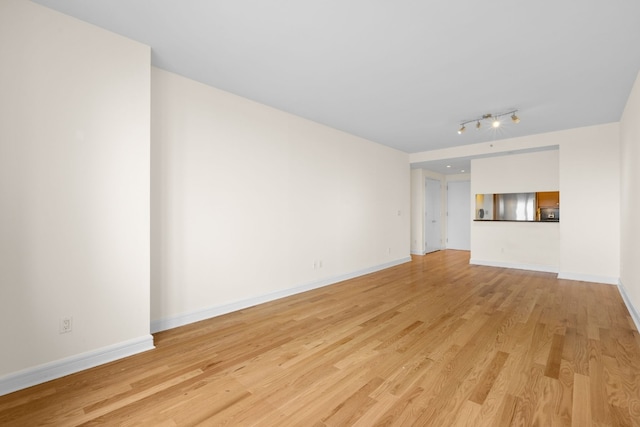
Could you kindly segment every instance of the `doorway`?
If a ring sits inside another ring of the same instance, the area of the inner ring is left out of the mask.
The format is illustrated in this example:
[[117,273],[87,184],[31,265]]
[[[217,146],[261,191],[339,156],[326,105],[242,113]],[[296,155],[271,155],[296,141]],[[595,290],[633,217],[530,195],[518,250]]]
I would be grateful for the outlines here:
[[470,181],[450,181],[447,187],[447,242],[446,247],[449,249],[466,250],[470,250],[470,234],[471,216],[470,187]]
[[441,224],[441,183],[437,180],[426,178],[425,191],[425,224],[424,228],[425,234],[425,253],[435,252],[442,249]]

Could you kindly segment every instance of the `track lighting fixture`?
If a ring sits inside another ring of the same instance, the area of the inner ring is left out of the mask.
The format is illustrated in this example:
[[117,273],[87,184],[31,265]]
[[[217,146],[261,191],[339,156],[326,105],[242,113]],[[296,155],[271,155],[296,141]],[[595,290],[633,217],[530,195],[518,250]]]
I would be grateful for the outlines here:
[[476,129],[480,129],[482,125],[482,120],[490,120],[492,128],[496,128],[500,127],[502,123],[500,118],[504,116],[510,115],[511,121],[514,123],[520,123],[520,118],[516,114],[519,110],[512,110],[507,112],[495,114],[490,113],[484,114],[481,117],[470,120],[463,121],[460,125],[461,126],[458,131],[458,134],[462,134],[466,129],[466,124],[476,121]]

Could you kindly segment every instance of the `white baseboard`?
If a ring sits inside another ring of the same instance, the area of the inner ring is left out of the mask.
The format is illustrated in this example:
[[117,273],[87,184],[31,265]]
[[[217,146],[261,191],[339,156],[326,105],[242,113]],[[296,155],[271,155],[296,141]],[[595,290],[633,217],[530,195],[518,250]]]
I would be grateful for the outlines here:
[[496,267],[518,269],[554,273],[558,274],[558,279],[608,284],[617,285],[618,283],[618,278],[606,276],[598,276],[566,272],[562,272],[556,267],[551,266],[537,265],[491,261],[480,260],[472,258],[469,263],[473,265],[478,265]]
[[618,278],[603,276],[588,275],[584,274],[564,272],[559,272],[558,277],[559,279],[588,282],[609,284],[614,285],[618,285]]
[[640,331],[640,314],[636,309],[631,301],[621,280],[618,280],[618,288],[625,304],[630,314],[635,325],[637,330]]
[[150,334],[142,337],[109,346],[96,350],[48,363],[0,377],[0,396],[71,374],[103,364],[110,362],[155,348],[153,344],[153,338]]
[[275,300],[307,291],[337,283],[346,280],[385,269],[411,261],[411,257],[405,257],[387,263],[346,274],[332,277],[309,283],[280,291],[262,295],[231,303],[195,311],[163,319],[155,320],[151,322],[151,332],[154,333],[174,328],[240,310],[263,303]]
[[491,261],[480,260],[471,258],[468,264],[477,265],[495,267],[505,268],[526,270],[543,272],[554,273],[558,273],[558,267],[532,264],[511,263],[507,262]]

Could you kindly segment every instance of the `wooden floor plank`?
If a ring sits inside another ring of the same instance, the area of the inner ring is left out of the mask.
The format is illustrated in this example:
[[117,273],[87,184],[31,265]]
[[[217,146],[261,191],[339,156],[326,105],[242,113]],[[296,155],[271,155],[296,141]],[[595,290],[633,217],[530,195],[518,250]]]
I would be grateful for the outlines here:
[[412,262],[332,285],[156,334],[154,350],[0,397],[0,426],[78,425],[161,426],[207,425],[260,426],[371,426],[375,425],[476,426],[543,425],[556,426],[623,425],[640,426],[640,337],[615,286],[557,279],[554,274],[470,265],[468,251],[442,251],[412,258]]
[[592,423],[591,399],[590,393],[591,387],[589,377],[577,373],[574,378],[574,393],[572,411],[572,427],[589,427],[594,424]]
[[493,358],[489,367],[485,371],[479,380],[470,397],[469,400],[478,404],[482,405],[494,384],[495,380],[501,371],[509,355],[506,353],[498,351]]

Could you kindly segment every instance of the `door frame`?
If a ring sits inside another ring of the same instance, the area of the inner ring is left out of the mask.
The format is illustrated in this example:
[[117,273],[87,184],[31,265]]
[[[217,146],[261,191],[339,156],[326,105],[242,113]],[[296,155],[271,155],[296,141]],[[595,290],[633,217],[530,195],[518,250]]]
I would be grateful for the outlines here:
[[[425,177],[424,184],[424,200],[423,223],[423,240],[424,238],[423,251],[424,254],[434,252],[443,249],[442,214],[442,181],[429,177]],[[437,200],[437,211],[435,214],[437,218],[439,239],[438,244],[430,246],[427,242],[431,240],[427,238],[427,233],[429,229],[429,225],[427,217],[428,210],[427,203],[429,199],[427,195],[430,187],[427,183],[431,181],[435,184],[434,188],[437,188],[437,197],[434,199]],[[429,249],[433,248],[433,250]]]

